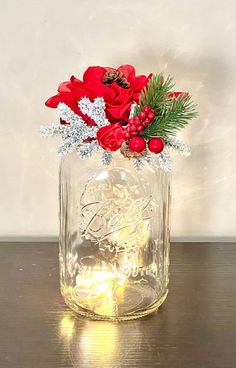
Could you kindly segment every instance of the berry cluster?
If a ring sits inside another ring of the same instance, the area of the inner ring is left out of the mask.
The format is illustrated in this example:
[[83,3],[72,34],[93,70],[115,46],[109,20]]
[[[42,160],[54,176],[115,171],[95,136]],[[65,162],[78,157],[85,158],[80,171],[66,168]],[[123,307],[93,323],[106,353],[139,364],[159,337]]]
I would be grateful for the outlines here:
[[125,139],[128,140],[132,137],[135,136],[139,135],[144,129],[146,127],[153,121],[154,117],[154,111],[150,106],[146,105],[143,109],[139,114],[139,115],[135,117],[128,120],[128,125],[125,129]]
[[[143,109],[139,114],[139,115],[135,117],[128,120],[128,126],[125,128],[124,133],[125,139],[129,141],[129,147],[132,152],[141,153],[146,147],[146,140],[138,135],[153,121],[154,117],[154,111],[149,105],[145,105]],[[164,141],[160,138],[156,137],[149,140],[148,145],[149,150],[154,153],[159,153],[163,150],[164,146]]]

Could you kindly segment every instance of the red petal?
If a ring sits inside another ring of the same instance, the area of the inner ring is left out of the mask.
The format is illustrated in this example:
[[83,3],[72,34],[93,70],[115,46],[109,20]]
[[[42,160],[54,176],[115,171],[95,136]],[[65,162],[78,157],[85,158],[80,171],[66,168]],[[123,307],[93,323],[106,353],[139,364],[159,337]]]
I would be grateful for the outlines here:
[[61,83],[58,88],[58,91],[61,93],[71,93],[75,95],[77,94],[80,95],[84,93],[88,93],[85,83],[82,82],[78,80],[77,81],[69,82],[71,81]]
[[112,106],[107,105],[107,113],[108,119],[112,122],[115,120],[128,120],[130,109],[132,102],[131,102],[122,106],[118,105],[119,106]]
[[83,80],[86,84],[87,83],[92,80],[94,80],[101,81],[106,71],[106,69],[102,67],[98,66],[93,66],[95,67],[89,67],[85,72],[83,76]]
[[93,97],[103,97],[105,101],[113,100],[115,96],[115,94],[113,90],[102,83],[102,82],[94,80],[93,81],[89,81],[86,85],[87,89],[95,96]]
[[144,75],[140,75],[136,77],[135,78],[135,79],[132,85],[132,90],[133,88],[134,92],[139,91],[139,92],[143,90],[142,89],[146,86],[147,86],[149,79]]
[[133,101],[131,102],[130,102],[122,106],[120,111],[121,115],[121,119],[127,121],[128,121],[129,116],[130,114],[131,106]]
[[121,65],[117,70],[123,73],[124,75],[128,80],[128,81],[132,83],[133,79],[134,81],[135,73],[135,69],[132,65],[126,64],[125,65]]
[[60,84],[58,88],[58,92],[63,92],[61,93],[70,92],[70,90],[71,82],[69,81],[65,82],[64,82]]
[[79,86],[79,85],[83,84],[83,82],[75,77],[75,76],[72,75],[70,79],[71,83],[75,84]]
[[110,88],[114,93],[114,98],[112,102],[113,105],[119,104],[123,104],[122,105],[128,101],[132,98],[132,91],[129,87],[129,89],[125,89],[117,85],[117,83],[112,83],[111,87]]
[[62,102],[66,104],[68,106],[76,113],[80,115],[82,115],[78,106],[78,102],[79,100],[82,96],[78,99],[73,95],[70,93],[58,93],[58,94],[48,99],[45,103],[45,105],[52,108],[56,108],[60,102]]
[[73,76],[71,76],[70,81],[62,82],[59,86],[58,88],[58,92],[62,92],[62,93],[66,92],[70,92],[74,86],[75,87],[80,88],[85,86],[84,83]]
[[61,103],[60,94],[57,94],[57,95],[50,97],[45,103],[46,106],[52,108],[57,108],[57,107],[59,103],[60,101]]
[[140,99],[141,92],[137,92],[133,94],[133,101],[137,103],[139,103]]

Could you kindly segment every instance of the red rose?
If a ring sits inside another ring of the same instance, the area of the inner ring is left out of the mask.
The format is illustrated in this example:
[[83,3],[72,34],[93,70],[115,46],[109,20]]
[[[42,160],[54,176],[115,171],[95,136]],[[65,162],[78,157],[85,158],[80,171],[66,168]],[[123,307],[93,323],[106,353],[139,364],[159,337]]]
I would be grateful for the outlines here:
[[121,124],[120,123],[116,123],[108,126],[105,126],[99,129],[97,133],[97,137],[99,145],[104,149],[108,151],[115,151],[119,149],[124,141],[125,141],[123,129]]
[[120,87],[115,81],[109,87],[102,82],[105,72],[117,69],[97,66],[90,67],[86,70],[83,76],[83,82],[72,76],[70,81],[61,83],[58,89],[58,94],[48,99],[45,104],[49,107],[56,108],[59,102],[63,102],[71,108],[76,113],[84,118],[89,125],[94,123],[92,120],[82,114],[78,106],[78,101],[83,97],[87,97],[92,100],[96,97],[103,97],[106,104],[106,113],[107,117],[111,123],[115,123],[119,121],[128,121],[130,110],[132,102],[139,102],[140,93],[147,84],[151,76],[146,77],[145,75],[136,76],[134,67],[130,65],[122,65],[117,70],[122,73],[122,77],[126,78],[129,83],[129,87],[127,88]]

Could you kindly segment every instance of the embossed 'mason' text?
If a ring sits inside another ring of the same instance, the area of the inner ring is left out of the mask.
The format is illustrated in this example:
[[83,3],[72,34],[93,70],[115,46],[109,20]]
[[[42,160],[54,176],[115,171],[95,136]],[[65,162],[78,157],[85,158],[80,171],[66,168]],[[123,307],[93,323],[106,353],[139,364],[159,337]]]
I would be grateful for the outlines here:
[[[112,265],[111,270],[110,270],[114,276],[115,277],[119,277],[124,276],[122,277],[128,278],[132,277],[132,278],[148,276],[153,276],[157,277],[159,273],[158,267],[156,263],[152,263],[146,266],[135,266],[117,267],[116,265]],[[98,268],[96,267],[84,265],[82,263],[79,268],[79,274],[82,275],[92,275],[92,274],[94,270],[95,272],[95,267],[98,272]],[[103,264],[99,267],[99,271],[103,272],[107,272],[107,268]]]

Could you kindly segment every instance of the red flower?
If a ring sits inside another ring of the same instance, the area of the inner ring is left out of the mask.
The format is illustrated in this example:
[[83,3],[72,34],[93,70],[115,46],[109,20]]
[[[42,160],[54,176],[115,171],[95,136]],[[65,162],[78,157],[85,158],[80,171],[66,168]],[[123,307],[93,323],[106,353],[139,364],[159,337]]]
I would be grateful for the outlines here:
[[106,113],[107,117],[111,123],[115,123],[119,121],[128,121],[130,110],[132,102],[139,102],[140,93],[147,84],[151,76],[151,74],[147,77],[143,75],[135,76],[135,70],[133,66],[129,65],[122,65],[116,70],[122,73],[122,77],[126,78],[130,85],[129,88],[122,88],[114,81],[111,86],[107,86],[102,82],[104,74],[108,71],[116,69],[97,66],[87,68],[83,76],[83,82],[73,76],[70,79],[70,81],[64,82],[59,85],[58,94],[48,99],[45,104],[49,107],[56,108],[59,102],[62,102],[69,106],[73,111],[84,118],[89,125],[94,123],[92,120],[82,114],[78,106],[78,101],[83,97],[87,97],[92,100],[96,97],[103,97],[106,104]]
[[123,129],[122,125],[120,123],[116,123],[108,126],[105,126],[99,129],[97,133],[97,137],[99,145],[104,149],[108,151],[115,151],[119,149],[125,140]]

